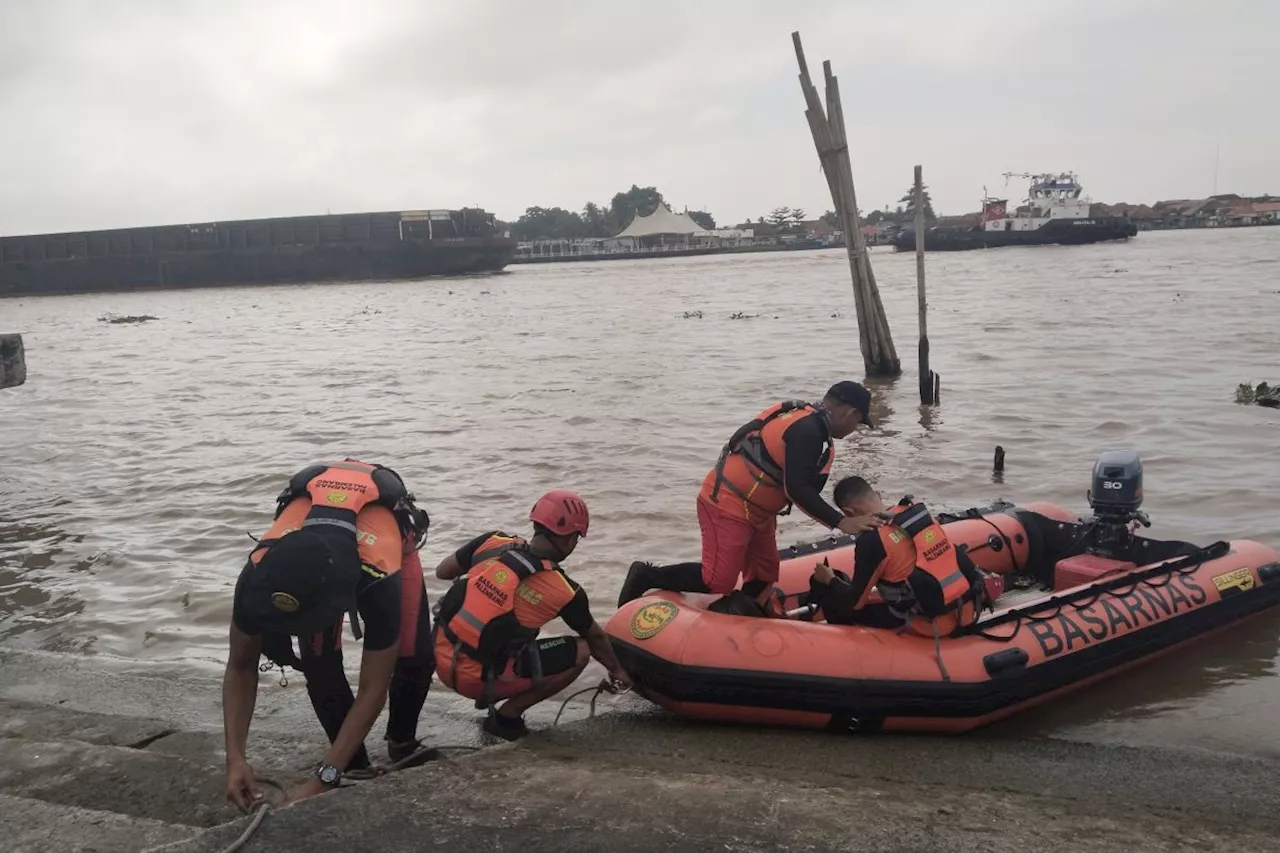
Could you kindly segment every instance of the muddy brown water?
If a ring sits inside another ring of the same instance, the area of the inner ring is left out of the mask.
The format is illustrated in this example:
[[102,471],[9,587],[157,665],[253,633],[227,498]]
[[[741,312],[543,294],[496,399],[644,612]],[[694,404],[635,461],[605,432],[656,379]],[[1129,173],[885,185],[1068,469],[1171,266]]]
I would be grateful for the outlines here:
[[[592,530],[567,567],[587,587],[598,615],[607,618],[629,561],[697,559],[694,495],[724,439],[743,421],[778,398],[818,396],[834,380],[862,375],[844,251],[812,251],[762,255],[515,267],[486,278],[0,300],[0,327],[25,334],[28,384],[0,393],[0,644],[190,664],[221,661],[232,586],[252,534],[266,528],[275,496],[289,475],[311,461],[348,455],[386,462],[400,470],[434,518],[423,560],[429,567],[470,535],[496,527],[519,530],[536,495],[555,485],[579,489],[592,509]],[[1103,449],[1127,446],[1143,454],[1152,535],[1190,539],[1253,538],[1280,547],[1280,411],[1234,404],[1236,383],[1280,380],[1280,227],[1226,231],[1147,233],[1125,244],[968,252],[929,256],[930,333],[943,404],[922,411],[915,386],[916,301],[913,256],[876,250],[873,259],[906,375],[876,389],[881,428],[841,442],[834,473],[861,472],[894,496],[908,491],[952,510],[992,500],[1052,500],[1083,513],[1092,459]],[[1270,722],[1280,698],[1280,618],[1266,617],[1004,725],[1010,730],[1124,743],[1169,743],[1251,753],[1280,754]],[[782,543],[819,538],[824,532],[795,515],[780,525]],[[993,477],[991,459],[997,443],[1008,451],[1004,477]],[[104,314],[156,316],[140,325],[101,322]]]

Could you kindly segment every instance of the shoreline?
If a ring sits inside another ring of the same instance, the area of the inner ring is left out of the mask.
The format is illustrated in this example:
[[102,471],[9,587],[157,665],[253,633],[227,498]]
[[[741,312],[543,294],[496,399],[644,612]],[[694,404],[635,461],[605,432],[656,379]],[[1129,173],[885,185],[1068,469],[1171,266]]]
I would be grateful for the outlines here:
[[[328,793],[267,815],[245,850],[306,851],[340,845],[352,850],[612,850],[876,850],[1003,851],[1091,849],[1266,850],[1280,828],[1280,760],[1159,747],[1126,747],[976,733],[959,737],[849,736],[680,722],[635,696],[601,697],[597,716],[587,719],[587,696],[571,701],[559,726],[550,724],[564,697],[599,677],[594,675],[530,713],[531,737],[474,751],[446,750],[447,759]],[[213,667],[193,668],[0,649],[0,819],[16,830],[14,851],[92,849],[101,853],[157,847],[177,853],[219,853],[249,822],[223,802],[219,679]],[[249,744],[254,769],[285,787],[304,773],[324,743],[297,673],[279,690],[277,672],[264,673]],[[482,746],[478,711],[436,683],[424,711],[419,733],[430,745]],[[366,741],[377,761],[381,754],[381,720]],[[267,787],[268,802],[279,803],[280,791]]]

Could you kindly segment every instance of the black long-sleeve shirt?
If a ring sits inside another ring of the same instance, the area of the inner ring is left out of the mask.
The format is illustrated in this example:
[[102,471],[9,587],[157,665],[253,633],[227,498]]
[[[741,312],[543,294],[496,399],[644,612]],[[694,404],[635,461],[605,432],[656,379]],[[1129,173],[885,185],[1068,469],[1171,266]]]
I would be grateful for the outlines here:
[[876,575],[887,554],[878,530],[870,530],[856,536],[853,573],[851,579],[847,580],[837,574],[823,590],[816,581],[811,583],[811,590],[818,593],[816,603],[820,604],[828,622],[839,624],[853,621],[852,613],[859,602],[876,580]]
[[844,517],[843,513],[825,501],[820,494],[829,477],[820,470],[822,457],[832,443],[829,428],[821,416],[810,416],[799,419],[782,434],[785,445],[784,486],[788,499],[809,516],[831,528],[835,528]]

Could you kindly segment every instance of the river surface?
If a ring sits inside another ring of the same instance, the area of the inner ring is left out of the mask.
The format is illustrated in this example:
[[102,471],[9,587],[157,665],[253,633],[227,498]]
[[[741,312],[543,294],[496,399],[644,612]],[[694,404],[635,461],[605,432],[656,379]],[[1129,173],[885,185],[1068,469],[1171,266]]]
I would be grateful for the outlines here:
[[[489,529],[524,530],[529,506],[547,487],[573,487],[589,501],[593,527],[566,567],[587,587],[599,617],[607,618],[629,561],[698,559],[694,503],[698,485],[728,434],[762,408],[786,396],[816,399],[834,380],[863,377],[845,253],[827,250],[683,259],[515,266],[499,276],[414,282],[293,286],[0,300],[0,330],[25,334],[28,384],[0,393],[0,644],[190,664],[222,661],[232,586],[250,543],[269,524],[275,496],[292,473],[315,460],[352,456],[385,462],[400,470],[434,520],[423,560],[428,569],[466,538]],[[933,366],[941,375],[941,406],[921,409],[916,388],[916,293],[913,255],[876,250],[872,257],[905,375],[876,387],[879,430],[855,434],[840,445],[834,474],[861,473],[894,497],[909,492],[952,510],[990,501],[1048,499],[1083,513],[1093,458],[1105,448],[1129,447],[1143,454],[1150,534],[1198,541],[1250,537],[1280,547],[1280,411],[1234,404],[1237,383],[1280,380],[1280,227],[1224,231],[1145,233],[1125,244],[930,254],[928,265]],[[1280,619],[1267,617],[1016,721],[1013,728],[1121,743],[1171,743],[1280,756],[1271,721],[1280,702]],[[824,535],[797,513],[780,524],[783,544]],[[105,314],[156,316],[137,325],[101,322]],[[996,444],[1008,451],[1003,477],[991,473]]]

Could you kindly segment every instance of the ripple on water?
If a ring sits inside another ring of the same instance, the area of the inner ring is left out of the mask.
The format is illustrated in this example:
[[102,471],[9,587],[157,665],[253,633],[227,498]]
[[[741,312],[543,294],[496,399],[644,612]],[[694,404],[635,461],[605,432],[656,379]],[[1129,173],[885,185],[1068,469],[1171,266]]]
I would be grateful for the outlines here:
[[[275,496],[295,470],[330,455],[361,456],[395,465],[432,513],[432,536],[422,558],[428,566],[478,531],[523,528],[531,501],[549,486],[578,488],[593,506],[593,533],[571,560],[603,618],[631,559],[684,560],[699,553],[693,495],[726,438],[746,419],[782,396],[817,396],[841,373],[858,379],[860,360],[843,251],[818,252],[515,268],[501,279],[99,295],[4,302],[6,320],[25,331],[32,352],[28,384],[5,392],[0,434],[0,640],[50,649],[172,659],[222,659],[231,587],[254,535],[269,526]],[[943,406],[922,411],[912,374],[916,301],[913,257],[875,251],[873,262],[908,376],[875,386],[882,430],[842,441],[833,473],[865,475],[888,494],[914,493],[953,510],[993,499],[1050,499],[1081,511],[1093,457],[1107,447],[1135,446],[1146,462],[1146,506],[1162,535],[1196,539],[1249,537],[1280,545],[1280,466],[1274,453],[1280,412],[1231,404],[1237,382],[1280,381],[1275,348],[1280,229],[1243,229],[1220,233],[1150,233],[1127,244],[930,255],[932,365],[942,376]],[[1222,649],[1210,676],[1162,672],[1139,701],[1100,692],[1073,708],[1086,736],[1135,738],[1134,723],[1186,734],[1208,713],[1280,701],[1274,637],[1252,637],[1247,667]],[[127,328],[96,321],[103,312],[156,314],[162,322]],[[784,543],[822,533],[796,513],[779,524]],[[517,333],[475,337],[476,322],[505,320]],[[1008,451],[1002,483],[992,483],[992,448]],[[1236,716],[1239,741],[1270,738]],[[824,348],[823,367],[814,369],[812,343]],[[809,329],[804,346],[787,330]]]

